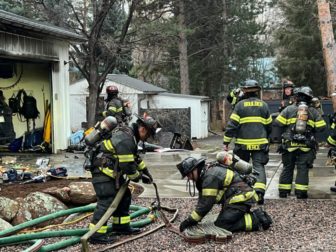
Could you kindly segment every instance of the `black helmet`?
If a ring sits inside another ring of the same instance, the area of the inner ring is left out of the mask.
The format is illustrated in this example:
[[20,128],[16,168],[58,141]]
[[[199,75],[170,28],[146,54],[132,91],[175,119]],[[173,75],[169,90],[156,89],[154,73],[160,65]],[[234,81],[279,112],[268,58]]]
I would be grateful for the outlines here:
[[117,86],[111,85],[110,85],[106,87],[106,93],[109,94],[118,94],[118,90]]
[[312,89],[308,86],[303,86],[305,87],[301,87],[298,91],[297,94],[299,95],[301,95],[299,94],[304,95],[310,98],[311,100],[313,97],[313,93]]
[[137,123],[143,126],[148,129],[152,137],[153,137],[160,131],[162,126],[161,125],[159,122],[146,114],[145,113],[143,117],[138,117]]
[[288,80],[287,80],[283,82],[283,88],[285,88],[289,87],[294,88],[295,86],[293,82]]
[[245,92],[255,92],[260,90],[261,88],[256,80],[247,80],[240,86],[244,91]]
[[190,173],[190,172],[201,165],[203,166],[205,163],[205,159],[203,158],[197,159],[193,157],[188,157],[185,159],[180,163],[176,165],[176,166],[181,174],[183,179],[185,177]]

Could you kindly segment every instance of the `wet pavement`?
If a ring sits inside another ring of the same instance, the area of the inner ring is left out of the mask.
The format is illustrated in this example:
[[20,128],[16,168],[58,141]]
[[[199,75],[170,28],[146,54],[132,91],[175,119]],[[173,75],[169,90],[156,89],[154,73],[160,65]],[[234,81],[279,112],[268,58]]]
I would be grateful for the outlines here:
[[[171,198],[190,197],[186,189],[186,181],[181,179],[180,175],[176,168],[176,164],[180,162],[185,158],[189,156],[197,158],[203,157],[210,161],[214,160],[217,153],[222,147],[222,135],[215,135],[205,139],[197,140],[192,143],[197,147],[194,151],[170,152],[157,153],[151,152],[146,153],[143,158],[155,180],[162,198]],[[67,168],[69,176],[80,177],[87,177],[91,175],[83,169],[84,157],[82,153],[73,153],[63,152],[65,153],[48,155],[35,153],[20,153],[16,155],[1,153],[2,161],[0,168],[11,167],[28,167],[31,171],[38,170],[37,160],[42,159],[48,159],[50,167],[63,167]],[[330,186],[334,185],[336,177],[336,171],[334,167],[330,165],[326,165],[328,148],[321,147],[314,163],[314,168],[310,169],[309,174],[310,179],[309,188],[309,198],[316,199],[332,199],[336,198],[336,193],[330,192]],[[282,169],[281,156],[277,152],[270,151],[270,159],[266,167],[267,181],[266,199],[278,199],[278,185],[279,177]],[[155,192],[152,185],[142,185],[145,189],[140,197],[155,197]],[[276,149],[274,145],[271,151]],[[13,161],[12,165],[9,161]]]

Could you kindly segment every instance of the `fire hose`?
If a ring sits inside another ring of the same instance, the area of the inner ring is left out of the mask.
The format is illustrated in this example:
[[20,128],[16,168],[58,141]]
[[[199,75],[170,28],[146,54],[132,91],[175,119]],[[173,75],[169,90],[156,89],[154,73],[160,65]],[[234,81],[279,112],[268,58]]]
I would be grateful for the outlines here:
[[[126,239],[119,242],[117,242],[98,251],[99,252],[110,250],[126,243],[143,237],[155,232],[160,229],[164,227],[165,227],[170,231],[177,234],[185,239],[186,239],[185,235],[180,232],[177,228],[172,225],[172,223],[176,218],[178,214],[178,209],[177,209],[166,207],[161,206],[161,204],[159,195],[156,183],[152,182],[153,185],[155,190],[156,195],[156,199],[157,200],[152,203],[152,211],[156,211],[158,212],[158,216],[163,220],[163,224],[161,224],[158,226],[152,229],[135,236]],[[173,217],[170,219],[167,218],[163,211],[163,210],[174,213]]]
[[116,195],[116,196],[109,207],[106,211],[105,213],[94,227],[93,229],[92,229],[83,236],[81,237],[82,249],[83,252],[88,252],[89,250],[88,244],[87,241],[91,236],[105,224],[117,208],[128,187],[130,180],[127,180],[127,182],[121,185],[121,186]]

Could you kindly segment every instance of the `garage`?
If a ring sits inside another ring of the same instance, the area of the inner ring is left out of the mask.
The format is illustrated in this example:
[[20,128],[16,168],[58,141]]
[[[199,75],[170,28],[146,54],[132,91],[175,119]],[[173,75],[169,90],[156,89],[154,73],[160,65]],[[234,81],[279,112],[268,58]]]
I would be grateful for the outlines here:
[[0,93],[5,104],[13,106],[13,99],[20,105],[19,112],[12,108],[12,113],[10,117],[6,109],[0,115],[0,127],[2,127],[0,138],[0,144],[8,144],[23,136],[23,144],[21,150],[31,149],[42,144],[51,152],[55,153],[67,148],[70,134],[69,89],[69,48],[70,42],[80,43],[84,41],[83,37],[71,31],[48,24],[42,23],[20,16],[0,10]]

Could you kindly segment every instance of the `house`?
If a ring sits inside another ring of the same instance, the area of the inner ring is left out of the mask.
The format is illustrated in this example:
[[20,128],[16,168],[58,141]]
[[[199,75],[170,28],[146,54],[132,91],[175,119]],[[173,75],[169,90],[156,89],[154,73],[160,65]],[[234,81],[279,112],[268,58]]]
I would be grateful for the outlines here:
[[[39,117],[35,121],[35,128],[42,127],[45,118],[45,114],[49,103],[51,106],[52,128],[52,151],[55,153],[68,147],[68,140],[71,133],[70,126],[69,95],[69,48],[70,42],[82,42],[86,40],[83,37],[73,32],[53,25],[35,21],[24,17],[0,10],[0,87],[6,99],[16,95],[19,89],[24,89],[28,95],[32,95],[36,100],[38,109],[40,113]],[[28,123],[18,116],[13,116],[13,122],[16,138],[22,135],[28,130],[32,130],[34,127],[32,120]]]
[[[146,112],[159,120],[163,126],[163,130],[173,132],[179,132],[193,138],[204,138],[208,136],[210,101],[209,97],[201,96],[185,95],[168,93],[167,90],[123,74],[109,74],[106,79],[104,87],[101,95],[102,99],[106,96],[105,90],[107,85],[113,85],[117,86],[121,97],[130,101],[132,105],[132,113],[139,115],[146,111]],[[86,120],[86,101],[88,94],[88,85],[87,81],[83,79],[71,84],[70,89],[71,111],[71,126],[74,131],[80,129],[82,125]]]

